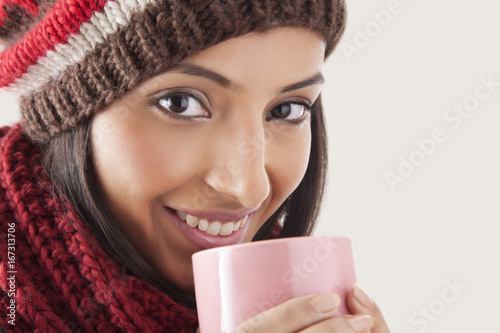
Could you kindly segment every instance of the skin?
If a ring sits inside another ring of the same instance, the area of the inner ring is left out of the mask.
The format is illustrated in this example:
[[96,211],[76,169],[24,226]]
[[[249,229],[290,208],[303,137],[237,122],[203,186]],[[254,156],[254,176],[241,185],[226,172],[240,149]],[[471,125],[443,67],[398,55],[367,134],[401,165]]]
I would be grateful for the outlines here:
[[[249,242],[265,222],[297,187],[305,174],[310,153],[311,133],[308,109],[302,105],[312,105],[321,92],[325,45],[321,37],[310,31],[300,28],[278,28],[265,33],[253,33],[220,43],[183,61],[182,66],[197,66],[214,72],[227,80],[223,81],[175,69],[149,79],[93,117],[91,125],[92,158],[103,197],[125,236],[144,258],[169,280],[180,288],[189,291],[194,291],[191,255],[201,249],[183,235],[164,213],[165,206],[196,212],[232,212],[253,211],[253,216],[241,242]],[[308,298],[299,298],[284,303],[271,315],[264,316],[259,325],[251,324],[243,325],[240,331],[271,332],[295,332],[308,327],[312,329],[332,316],[331,312],[318,314],[310,311],[296,311],[308,306]],[[283,314],[304,313],[295,321],[285,320]],[[349,332],[346,319],[343,326],[333,326],[333,332]],[[292,112],[283,118],[278,111],[284,111],[283,105],[291,107]],[[289,122],[303,120],[299,123]]]

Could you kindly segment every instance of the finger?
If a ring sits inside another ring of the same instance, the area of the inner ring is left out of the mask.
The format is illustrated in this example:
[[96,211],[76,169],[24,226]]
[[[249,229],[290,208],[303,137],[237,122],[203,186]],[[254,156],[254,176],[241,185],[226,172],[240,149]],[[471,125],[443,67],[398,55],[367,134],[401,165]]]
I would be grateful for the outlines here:
[[371,316],[374,321],[374,325],[370,333],[390,333],[390,330],[385,320],[381,311],[377,305],[366,293],[360,286],[356,285],[349,293],[347,299],[347,304],[349,311],[353,314],[367,314]]
[[200,328],[198,326],[196,333],[200,333]]
[[330,318],[315,324],[299,332],[300,333],[324,333],[328,332],[337,333],[363,333],[370,332],[374,324],[372,317],[368,315],[357,315],[353,316],[349,316]]
[[340,299],[338,295],[330,294],[324,294],[320,295],[312,295],[295,298],[285,302],[258,315],[248,320],[236,329],[236,333],[255,333],[260,332],[285,333],[296,332],[315,323],[331,317],[335,314],[337,309],[340,304]]

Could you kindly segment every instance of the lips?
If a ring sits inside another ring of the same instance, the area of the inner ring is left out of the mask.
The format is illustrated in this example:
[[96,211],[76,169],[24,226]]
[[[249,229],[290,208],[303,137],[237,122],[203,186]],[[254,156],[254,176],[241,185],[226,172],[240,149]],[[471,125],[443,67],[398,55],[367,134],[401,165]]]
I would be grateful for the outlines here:
[[241,243],[247,231],[252,219],[254,210],[249,210],[237,212],[199,212],[179,210],[171,207],[165,206],[164,212],[175,227],[190,241],[200,249],[204,249]]

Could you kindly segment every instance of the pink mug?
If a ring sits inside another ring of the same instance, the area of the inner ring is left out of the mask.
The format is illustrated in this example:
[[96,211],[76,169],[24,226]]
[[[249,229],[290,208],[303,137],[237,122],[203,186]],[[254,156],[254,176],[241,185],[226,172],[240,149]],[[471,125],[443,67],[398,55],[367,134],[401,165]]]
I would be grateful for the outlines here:
[[198,315],[201,333],[233,332],[240,324],[266,310],[294,297],[331,292],[339,295],[342,301],[338,311],[339,315],[349,314],[346,304],[347,293],[351,290],[356,282],[356,275],[351,240],[346,237],[296,237],[262,241],[220,247],[201,251],[192,255],[193,263],[195,287]]

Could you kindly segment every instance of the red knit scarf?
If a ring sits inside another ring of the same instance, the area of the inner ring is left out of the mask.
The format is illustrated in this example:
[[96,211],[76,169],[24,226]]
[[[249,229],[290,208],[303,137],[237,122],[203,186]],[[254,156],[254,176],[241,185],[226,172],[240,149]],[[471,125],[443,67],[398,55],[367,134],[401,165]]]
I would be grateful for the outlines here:
[[[87,229],[68,204],[52,194],[54,189],[39,163],[40,151],[23,135],[19,125],[12,128],[0,128],[0,325],[11,332],[194,332],[198,326],[195,312],[181,306],[147,283],[127,273],[126,269],[110,259],[93,237],[84,236]],[[13,312],[16,318],[11,322]],[[71,223],[66,216],[75,221]],[[14,311],[11,304],[15,304]]]

